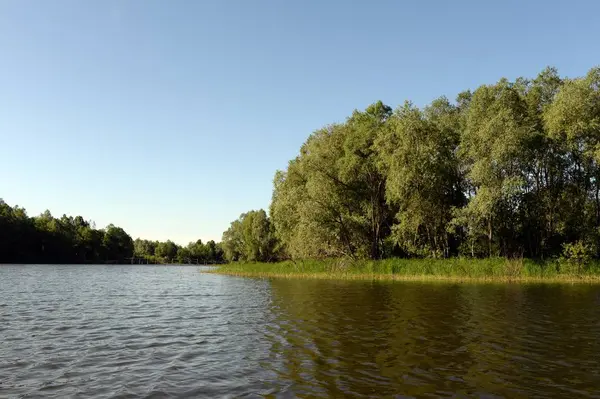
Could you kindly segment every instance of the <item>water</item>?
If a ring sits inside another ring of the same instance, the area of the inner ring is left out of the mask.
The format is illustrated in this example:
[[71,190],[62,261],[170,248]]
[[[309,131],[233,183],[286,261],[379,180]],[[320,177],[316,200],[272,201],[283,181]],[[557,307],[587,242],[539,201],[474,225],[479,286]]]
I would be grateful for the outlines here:
[[203,274],[194,266],[1,266],[0,277],[0,397],[117,397],[121,398],[154,397],[353,397],[600,397],[600,287],[584,285],[482,285],[346,282],[295,280],[260,280]]

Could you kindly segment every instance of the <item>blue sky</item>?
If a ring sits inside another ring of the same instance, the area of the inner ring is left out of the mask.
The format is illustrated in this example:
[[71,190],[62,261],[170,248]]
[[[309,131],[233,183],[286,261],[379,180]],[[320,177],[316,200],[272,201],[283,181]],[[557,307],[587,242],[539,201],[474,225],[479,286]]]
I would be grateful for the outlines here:
[[7,0],[0,3],[0,199],[25,207],[32,216],[48,209],[55,215],[81,215],[102,227],[111,222],[126,229],[134,238],[171,239],[182,244],[199,238],[220,240],[222,232],[243,211],[269,207],[274,170],[284,168],[311,132],[324,125],[344,120],[355,108],[362,108],[379,99],[395,108],[407,99],[421,106],[442,94],[453,99],[458,92],[503,78],[532,77],[549,64],[558,68],[562,76],[579,76],[600,63],[600,1],[578,1],[456,1],[263,1],[259,0],[169,1],[130,0],[66,1]]

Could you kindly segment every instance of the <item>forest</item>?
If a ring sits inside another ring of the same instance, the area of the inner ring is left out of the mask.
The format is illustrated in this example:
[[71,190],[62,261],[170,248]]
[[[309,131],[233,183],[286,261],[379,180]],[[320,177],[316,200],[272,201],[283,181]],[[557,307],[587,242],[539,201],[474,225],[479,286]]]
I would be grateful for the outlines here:
[[223,252],[217,243],[210,241],[205,244],[199,240],[184,247],[171,241],[161,242],[138,239],[134,240],[121,228],[110,224],[104,229],[97,229],[94,224],[81,216],[71,217],[64,215],[60,218],[54,218],[48,210],[37,217],[29,217],[24,209],[18,206],[12,207],[0,199],[0,263],[76,264],[133,263],[171,263],[214,264],[223,262]]
[[497,83],[462,92],[452,101],[441,97],[420,108],[408,101],[394,110],[379,101],[362,110],[355,110],[344,122],[331,124],[312,133],[285,169],[275,173],[273,193],[268,215],[263,209],[242,214],[223,235],[222,246],[228,261],[265,261],[351,257],[355,259],[411,258],[494,257],[548,259],[564,256],[598,258],[600,231],[600,68],[593,68],[584,77],[562,78],[555,68],[547,68],[534,78],[501,79]]
[[555,68],[547,68],[534,78],[501,79],[496,83],[461,92],[453,102],[442,96],[421,108],[408,101],[394,110],[380,101],[352,113],[344,122],[328,125],[312,133],[284,170],[276,171],[270,210],[253,210],[239,216],[223,234],[222,243],[196,241],[184,247],[169,241],[133,240],[123,229],[112,224],[101,230],[81,216],[54,218],[49,211],[30,218],[23,208],[0,201],[0,263],[220,263],[224,261],[274,261],[303,259],[350,258],[354,259],[484,257],[551,259],[559,257],[591,259],[600,257],[600,68],[592,68],[584,77],[562,78]]

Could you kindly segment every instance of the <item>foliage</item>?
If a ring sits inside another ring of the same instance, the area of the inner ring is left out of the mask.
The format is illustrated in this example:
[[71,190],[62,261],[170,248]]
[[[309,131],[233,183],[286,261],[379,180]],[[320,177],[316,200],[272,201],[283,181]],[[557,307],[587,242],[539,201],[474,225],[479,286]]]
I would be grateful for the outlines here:
[[165,241],[167,242],[159,242],[155,250],[155,255],[163,259],[168,263],[173,262],[177,255],[178,251],[178,246],[170,240]]
[[211,240],[204,244],[200,239],[194,242],[190,242],[187,246],[183,247],[169,240],[164,242],[144,240],[137,238],[134,243],[134,255],[138,258],[144,259],[149,263],[172,263],[195,264],[216,264],[224,262],[223,253],[220,245]]
[[241,215],[238,220],[232,222],[230,227],[223,235],[222,244],[225,258],[229,261],[269,261],[275,259],[276,243],[271,222],[267,216],[266,211],[262,210],[248,212]]
[[[460,93],[454,103],[443,97],[420,109],[408,101],[394,111],[380,101],[353,113],[343,122],[325,126],[311,134],[284,171],[276,171],[270,210],[249,211],[231,223],[220,244],[198,241],[183,247],[171,242],[134,241],[121,229],[112,225],[98,230],[80,216],[55,218],[48,212],[30,219],[23,208],[11,207],[0,200],[0,262],[123,262],[132,256],[154,262],[217,263],[224,261],[262,261],[343,258],[355,260],[373,260],[394,257],[434,258],[466,257],[556,259],[562,256],[561,267],[581,273],[591,259],[597,258],[600,235],[600,68],[592,68],[584,78],[561,78],[555,68],[546,68],[534,79],[503,80]],[[506,261],[514,276],[523,272],[518,261]]]
[[113,255],[112,259],[118,263],[122,263],[126,261],[126,259],[132,256],[133,250],[133,239],[121,228],[111,224],[106,228],[103,240],[103,245],[107,252]]
[[139,239],[134,240],[121,228],[110,224],[104,229],[96,229],[94,225],[80,216],[55,218],[48,210],[36,217],[29,217],[24,209],[18,206],[11,207],[0,198],[0,263],[128,263],[143,259],[145,263],[163,263],[168,262],[191,263],[222,263],[223,255],[220,245],[211,240],[205,245],[200,241],[190,244],[184,249],[170,241],[164,243]]
[[600,282],[600,263],[593,262],[577,276],[559,272],[552,260],[540,261],[519,258],[511,259],[491,257],[493,258],[478,259],[459,257],[454,257],[447,259],[414,259],[392,258],[380,260],[367,260],[344,258],[331,258],[319,260],[286,261],[274,263],[231,263],[220,266],[213,272],[243,276],[264,277],[315,278],[334,279],[401,280],[444,280],[467,281],[489,281],[558,282],[562,281],[571,282]]
[[385,201],[385,179],[378,166],[376,139],[387,127],[387,121],[391,114],[391,108],[378,101],[363,112],[355,111],[346,123],[328,126],[313,133],[302,147],[299,156],[290,162],[287,171],[276,172],[273,198],[270,210],[277,236],[284,252],[295,258],[341,256],[378,258],[383,256],[384,238],[389,234],[392,213]]
[[[564,244],[581,241],[598,243],[600,236],[600,68],[593,68],[584,78],[562,79],[554,68],[546,68],[534,79],[519,78],[512,82],[506,79],[459,94],[454,104],[442,97],[421,109],[408,102],[394,111],[379,101],[361,111],[355,111],[345,122],[327,126],[311,134],[285,171],[276,171],[270,213],[279,259],[349,257],[355,259],[376,259],[394,256],[434,258],[456,256],[522,258],[552,258],[560,255]],[[240,239],[232,229],[228,234],[230,243]],[[231,250],[229,260],[241,259],[240,253]],[[599,256],[595,250],[590,256]]]
[[575,274],[580,274],[589,264],[595,251],[594,250],[592,245],[579,240],[579,241],[572,243],[567,243],[563,245],[563,255],[561,259],[561,265],[567,272]]
[[463,204],[462,183],[456,152],[458,141],[458,111],[443,97],[422,111],[408,103],[398,109],[389,122],[390,128],[378,137],[376,144],[379,151],[380,166],[386,177],[386,197],[392,207],[397,208],[396,219],[391,234],[396,243],[408,254],[417,256],[446,257],[453,251],[450,235],[446,227],[452,218],[452,208]]
[[130,236],[122,229],[111,224],[105,229],[95,229],[91,223],[78,216],[74,218],[64,215],[60,218],[54,218],[48,210],[36,217],[28,217],[24,209],[17,206],[11,207],[0,199],[0,263],[122,263],[133,255],[133,242]]

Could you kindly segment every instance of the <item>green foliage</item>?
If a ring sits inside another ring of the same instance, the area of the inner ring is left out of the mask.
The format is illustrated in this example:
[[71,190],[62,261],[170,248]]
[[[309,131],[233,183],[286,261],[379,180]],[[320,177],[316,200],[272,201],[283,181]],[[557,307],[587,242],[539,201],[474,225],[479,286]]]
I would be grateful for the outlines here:
[[265,211],[261,210],[248,212],[241,215],[238,220],[232,222],[230,228],[223,234],[222,245],[225,258],[229,261],[270,261],[275,259],[276,243],[272,225]]
[[156,247],[158,243],[154,241],[147,240],[143,240],[139,238],[134,241],[134,256],[141,258],[147,258],[155,256]]
[[177,245],[168,239],[166,242],[159,242],[155,249],[155,253],[159,258],[163,259],[168,263],[174,262],[177,256],[178,250],[179,249]]
[[165,242],[151,241],[138,239],[135,243],[136,247],[135,256],[141,258],[145,259],[150,263],[170,263],[193,264],[218,264],[224,262],[223,251],[220,245],[211,240],[204,244],[200,239],[194,242],[190,242],[187,246],[183,247],[169,240]]
[[48,210],[36,217],[28,217],[24,209],[17,206],[11,207],[0,199],[0,263],[120,263],[124,262],[133,255],[133,242],[131,238],[123,229],[110,225],[105,229],[95,229],[91,223],[78,216],[74,218],[64,215],[60,218],[54,218]]
[[[217,263],[224,261],[260,261],[345,258],[363,260],[396,257],[435,258],[466,257],[555,259],[562,256],[559,269],[583,274],[590,260],[599,256],[594,243],[600,242],[600,68],[592,68],[584,78],[563,79],[554,68],[547,68],[533,79],[518,78],[512,82],[506,79],[459,94],[454,103],[443,97],[420,109],[408,102],[394,111],[379,100],[362,111],[356,110],[344,121],[320,129],[311,134],[284,171],[276,171],[269,215],[262,210],[242,214],[223,234],[222,244],[195,242],[183,247],[171,242],[134,241],[121,229],[112,225],[98,230],[80,216],[55,218],[48,212],[30,219],[24,209],[0,202],[0,262],[123,262],[132,256],[156,262]],[[516,276],[522,271],[515,260],[508,266]]]
[[[289,162],[287,169],[276,173],[270,211],[278,258],[283,259],[350,257],[356,259],[376,259],[394,256],[438,258],[453,256],[522,258],[553,258],[561,254],[563,244],[580,241],[598,242],[600,234],[600,68],[594,68],[583,78],[563,79],[554,68],[547,68],[533,79],[519,78],[512,82],[506,79],[459,94],[454,104],[443,97],[420,109],[407,102],[395,111],[378,101],[363,111],[354,111],[346,121],[317,130],[304,143],[297,157]],[[228,231],[229,259],[252,259],[243,254],[242,235],[234,228]]]
[[132,238],[121,228],[110,224],[106,229],[103,239],[103,245],[109,255],[111,253],[111,259],[118,263],[123,263],[128,258],[132,256],[134,247]]
[[562,269],[569,273],[576,274],[581,274],[591,262],[592,258],[596,251],[591,243],[586,243],[581,240],[571,243],[565,243],[563,246],[563,253],[560,261]]
[[436,101],[423,112],[409,103],[398,109],[389,122],[390,128],[381,133],[376,142],[379,153],[380,167],[386,177],[386,197],[391,206],[397,209],[396,220],[391,232],[396,243],[408,254],[421,257],[426,256],[437,257],[448,256],[451,250],[449,232],[446,227],[452,218],[452,208],[460,205],[465,201],[461,192],[462,182],[456,152],[458,141],[458,111],[445,98]]
[[536,261],[520,258],[509,259],[496,257],[481,259],[454,257],[447,259],[411,259],[391,258],[380,260],[364,260],[345,258],[331,258],[319,260],[286,261],[274,263],[232,263],[223,265],[216,269],[216,273],[234,274],[246,276],[267,277],[354,279],[402,279],[449,280],[510,281],[555,282],[564,281],[600,281],[600,264],[596,262],[589,265],[587,269],[578,276],[562,273],[556,268],[553,261]]
[[378,258],[382,256],[384,238],[389,232],[391,213],[385,201],[385,180],[379,168],[375,140],[387,127],[387,121],[391,114],[391,108],[379,102],[370,106],[363,112],[355,111],[346,123],[328,126],[313,133],[302,147],[299,156],[289,163],[288,171],[276,173],[273,197],[270,211],[282,250],[292,258],[342,256]]
[[28,217],[24,209],[17,206],[11,207],[0,198],[0,263],[129,263],[133,261],[148,263],[164,263],[169,262],[214,264],[223,262],[223,252],[220,245],[211,240],[205,245],[200,241],[190,244],[184,249],[170,241],[164,243],[139,239],[133,240],[124,230],[111,224],[104,229],[97,229],[81,216],[54,218],[48,210],[36,217]]

